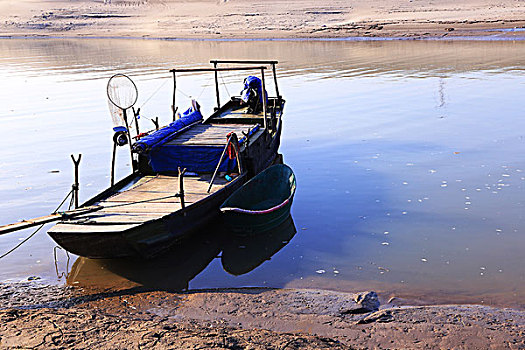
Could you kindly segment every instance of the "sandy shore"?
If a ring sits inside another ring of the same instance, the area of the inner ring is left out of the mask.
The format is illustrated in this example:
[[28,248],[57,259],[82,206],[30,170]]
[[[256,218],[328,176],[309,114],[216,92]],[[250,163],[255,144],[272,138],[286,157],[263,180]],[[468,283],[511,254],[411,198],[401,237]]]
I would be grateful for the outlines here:
[[164,0],[5,0],[0,3],[0,36],[124,37],[218,39],[319,38],[368,37],[423,38],[477,36],[489,38],[519,38],[525,35],[520,29],[525,26],[525,3],[513,0],[502,0],[497,2],[482,0],[465,1],[395,0],[368,1],[362,0],[349,1],[337,0],[326,2],[307,0],[294,0],[285,2],[272,0],[188,0],[184,1]]
[[498,309],[484,306],[462,305],[399,307],[393,302],[380,306],[376,292],[346,293],[318,290],[290,289],[242,289],[206,290],[178,293],[159,291],[145,291],[135,288],[110,292],[58,286],[29,284],[0,284],[0,349],[22,348],[83,348],[95,346],[104,348],[251,349],[360,349],[378,348],[401,349],[438,348],[471,349],[525,349],[525,312],[511,309]]

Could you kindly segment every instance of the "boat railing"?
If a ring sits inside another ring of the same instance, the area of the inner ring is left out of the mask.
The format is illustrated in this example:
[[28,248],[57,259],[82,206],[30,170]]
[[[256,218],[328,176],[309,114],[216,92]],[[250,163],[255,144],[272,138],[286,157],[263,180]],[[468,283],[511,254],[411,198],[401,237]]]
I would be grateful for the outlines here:
[[275,87],[276,93],[276,95],[279,101],[281,100],[281,96],[279,92],[277,80],[276,70],[276,66],[279,62],[275,60],[210,60],[210,61],[214,66],[214,68],[217,68],[219,64],[267,64],[272,66],[272,70]]

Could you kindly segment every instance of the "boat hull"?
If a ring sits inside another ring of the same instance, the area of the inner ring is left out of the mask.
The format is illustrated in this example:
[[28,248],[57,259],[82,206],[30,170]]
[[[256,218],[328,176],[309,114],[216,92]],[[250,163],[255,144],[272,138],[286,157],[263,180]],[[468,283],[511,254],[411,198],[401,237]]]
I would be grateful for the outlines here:
[[68,251],[77,255],[90,258],[104,258],[108,259],[130,257],[144,258],[148,259],[157,256],[182,239],[200,230],[218,217],[220,213],[219,208],[220,204],[246,181],[246,176],[240,176],[223,188],[200,201],[192,204],[182,209],[158,219],[145,222],[132,228],[123,230],[107,231],[102,233],[92,232],[61,232],[59,224],[48,233],[55,242]]
[[282,223],[289,217],[296,186],[295,176],[291,168],[282,164],[278,164],[266,169],[248,182],[241,188],[232,194],[221,206],[222,216],[224,221],[231,231],[239,235],[251,235],[261,233],[274,228]]

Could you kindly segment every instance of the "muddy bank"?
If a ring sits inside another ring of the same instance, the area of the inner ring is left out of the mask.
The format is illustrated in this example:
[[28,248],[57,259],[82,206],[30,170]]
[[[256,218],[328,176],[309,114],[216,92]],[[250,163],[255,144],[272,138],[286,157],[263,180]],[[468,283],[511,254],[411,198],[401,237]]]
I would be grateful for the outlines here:
[[489,1],[445,1],[435,2],[423,0],[413,1],[385,0],[372,2],[361,0],[349,2],[343,1],[318,2],[311,0],[300,0],[288,2],[245,0],[195,0],[191,1],[121,0],[50,1],[33,0],[5,1],[0,6],[0,36],[126,37],[198,39],[345,38],[349,37],[370,38],[408,38],[481,37],[497,39],[521,38],[525,34],[522,30],[525,25],[525,7],[519,2],[504,0],[495,4]]
[[175,293],[160,291],[146,291],[136,288],[109,292],[59,286],[41,286],[28,284],[2,285],[0,289],[0,348],[26,347],[39,348],[80,348],[98,344],[103,348],[170,348],[287,349],[442,348],[470,349],[474,348],[525,349],[525,312],[511,309],[499,309],[482,306],[449,305],[439,306],[397,307],[393,304],[380,305],[375,292],[346,293],[318,290],[253,288],[249,289],[209,290]]

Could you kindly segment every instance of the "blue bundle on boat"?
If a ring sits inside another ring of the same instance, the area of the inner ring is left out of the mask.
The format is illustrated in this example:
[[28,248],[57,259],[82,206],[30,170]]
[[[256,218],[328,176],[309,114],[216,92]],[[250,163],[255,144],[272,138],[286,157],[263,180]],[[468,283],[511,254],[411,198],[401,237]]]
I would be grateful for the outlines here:
[[[244,103],[248,104],[250,109],[249,113],[259,113],[262,109],[262,104],[263,100],[262,93],[262,84],[261,80],[257,77],[253,76],[248,76],[244,81],[244,88],[241,92],[241,98]],[[267,94],[265,90],[266,102],[268,101]]]
[[182,114],[181,118],[171,123],[167,126],[158,130],[151,134],[143,137],[133,145],[133,150],[139,153],[144,153],[149,152],[159,146],[173,139],[177,134],[181,130],[187,126],[203,119],[202,115],[198,109],[194,107],[191,107]]

